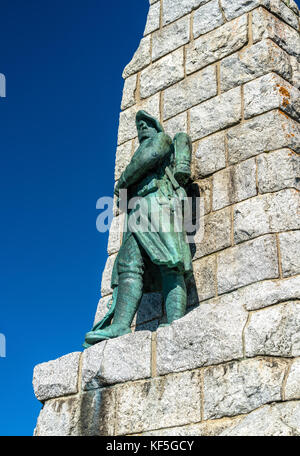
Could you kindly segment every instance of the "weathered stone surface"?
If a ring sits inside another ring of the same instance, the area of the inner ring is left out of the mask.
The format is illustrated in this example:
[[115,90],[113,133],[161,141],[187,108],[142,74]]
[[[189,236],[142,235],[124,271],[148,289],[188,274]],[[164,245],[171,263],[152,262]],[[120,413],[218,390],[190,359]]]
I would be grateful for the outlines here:
[[270,73],[244,85],[244,115],[245,119],[249,118],[254,116],[271,110],[275,108],[279,108],[297,120],[299,120],[300,114],[300,94],[299,90],[277,75],[273,73]]
[[241,421],[225,430],[219,435],[224,436],[300,436],[300,401],[294,402],[280,403],[271,405],[267,405],[246,415]]
[[142,98],[146,98],[160,90],[166,88],[184,78],[183,55],[183,49],[179,49],[170,54],[169,54],[153,64],[148,68],[142,71],[140,79],[140,93]]
[[299,217],[297,215],[299,207],[299,194],[296,190],[292,189],[286,189],[274,194],[269,196],[270,214],[270,223],[271,231],[281,231],[287,229],[296,229],[300,227],[299,221]]
[[[135,114],[136,114],[137,110],[141,109],[146,111],[152,115],[153,116],[159,119],[160,117],[160,94],[158,93],[153,96],[144,100],[141,100],[141,101],[138,106],[138,109],[136,109]],[[134,151],[136,151],[138,147],[139,143],[137,139],[135,141]],[[135,116],[134,117],[134,125],[135,123]]]
[[141,40],[138,48],[133,57],[131,61],[125,68],[123,72],[123,78],[126,78],[131,75],[138,72],[145,67],[150,64],[151,60],[150,35],[148,35]]
[[147,331],[140,331],[113,339],[101,342],[85,350],[83,354],[82,369],[82,388],[86,390],[109,384],[121,383],[150,377],[151,373],[151,332]]
[[198,300],[201,301],[214,297],[216,294],[216,260],[214,256],[210,256],[194,262],[193,263],[194,278],[197,290]]
[[298,215],[299,201],[299,193],[292,189],[287,189],[276,193],[272,193],[250,199],[244,202],[237,204],[234,209],[234,239],[236,243],[239,243],[267,233],[272,233],[299,228],[299,219]]
[[286,2],[284,2],[280,0],[270,0],[270,8],[271,12],[272,12],[280,17],[280,18],[293,27],[297,30],[299,29],[299,23],[298,21],[299,9],[296,16],[291,8],[287,6]]
[[188,113],[184,112],[164,122],[165,130],[172,138],[174,137],[176,133],[181,132],[179,131],[186,132],[187,130],[187,114]]
[[93,326],[97,324],[100,320],[101,321],[106,314],[109,308],[112,295],[109,295],[104,297],[99,300],[95,317],[94,321]]
[[172,22],[181,17],[187,14],[196,8],[208,2],[210,0],[164,0],[163,11],[163,25]]
[[294,86],[299,89],[300,89],[300,64],[296,58],[296,57],[291,56],[290,59],[292,70],[292,77],[291,81]]
[[204,36],[201,36],[187,46],[186,51],[186,66],[187,74],[192,73],[238,50],[247,43],[247,16],[245,15],[212,31]]
[[240,302],[230,294],[202,303],[194,310],[181,319],[174,322],[169,327],[159,328],[157,332],[157,369],[159,374],[185,370],[218,363],[242,357],[242,334],[247,318],[247,313]]
[[293,28],[283,22],[272,14],[271,14],[263,8],[259,8],[253,11],[252,22],[253,41],[254,43],[263,39],[269,38],[276,42],[279,46],[291,55],[299,57],[300,51],[300,41],[298,32]]
[[213,0],[196,10],[194,14],[193,36],[195,38],[208,32],[224,24],[224,21],[221,9],[220,8],[218,0]]
[[41,401],[44,401],[53,398],[77,393],[77,380],[80,356],[80,352],[75,352],[61,357],[55,360],[36,365],[34,369],[33,378],[33,386],[36,397]]
[[296,2],[293,0],[283,0],[284,3],[290,8],[291,8],[294,13],[299,16],[299,9]]
[[273,71],[280,75],[287,80],[292,80],[292,69],[289,55],[269,39],[267,39],[230,56],[222,60],[220,69],[221,85],[221,90],[226,91],[234,87],[239,86],[249,81],[265,74]]
[[231,293],[233,300],[241,303],[247,310],[251,311],[256,310],[277,304],[283,301],[287,301],[297,299],[300,297],[300,276],[295,277],[283,280],[271,280],[255,283],[239,289]]
[[259,116],[254,119],[249,120],[243,124],[229,129],[227,133],[228,141],[228,147],[229,163],[233,164],[261,153],[278,149],[288,147],[296,151],[300,150],[300,129],[299,124],[291,119],[279,110],[274,110],[270,112]]
[[123,95],[121,105],[121,109],[123,110],[135,104],[135,95],[137,83],[137,76],[136,74],[126,78],[124,84]]
[[117,217],[114,217],[110,228],[108,243],[108,254],[110,255],[114,253],[118,252],[121,246],[121,241],[123,232],[124,222],[124,214],[122,214]]
[[132,139],[137,135],[135,123],[135,117],[137,110],[138,109],[136,105],[131,107],[120,113],[119,121],[118,144],[119,145]]
[[224,416],[232,416],[247,413],[262,405],[271,402],[281,400],[281,389],[285,373],[288,365],[287,361],[276,359],[254,359],[238,362],[234,362],[224,365],[211,367],[204,370],[203,375],[203,391],[204,419],[211,419],[220,418]]
[[296,302],[289,302],[284,304],[280,304],[254,312],[251,317],[250,321],[245,330],[245,344],[246,356],[252,357],[257,355],[276,356],[294,357],[300,355],[300,334],[299,330],[300,324],[300,304]]
[[299,180],[300,172],[300,157],[290,149],[283,149],[267,154],[262,154],[257,158],[258,172],[258,188],[260,193],[274,192],[286,188],[294,188],[300,191],[300,184]]
[[144,36],[149,34],[153,32],[159,28],[160,24],[160,2],[156,2],[156,3],[151,4],[148,14],[144,34]]
[[278,15],[285,21],[297,29],[298,25],[297,22],[297,17],[291,9],[286,6],[281,0],[247,0],[249,1],[241,0],[237,0],[233,2],[230,0],[220,0],[227,20],[230,20],[247,12],[252,10],[257,7],[261,5],[269,9],[273,12]]
[[200,420],[200,377],[199,372],[188,372],[180,374],[168,376],[145,382],[141,382],[125,385],[118,390],[118,402],[119,406],[116,415],[116,428],[118,434],[136,433],[157,428],[157,423],[162,428],[169,426],[178,426]]
[[282,0],[286,5],[287,6],[293,10],[295,14],[297,14],[298,17],[300,13],[299,10],[299,9],[296,2],[293,0]]
[[266,235],[253,241],[249,241],[240,245],[224,251],[218,255],[218,287],[219,293],[224,293],[249,284],[266,279],[278,277],[278,266],[276,242],[274,237],[270,235]]
[[56,399],[47,401],[41,411],[37,421],[37,425],[34,432],[34,436],[78,436],[78,416],[79,400],[75,397],[70,397],[66,399]]
[[202,138],[226,127],[229,127],[241,120],[241,93],[239,88],[235,88],[217,97],[215,97],[199,105],[194,107],[190,110],[191,128],[191,137],[193,141]]
[[235,0],[234,2],[229,0],[221,0],[221,4],[225,14],[227,20],[231,20],[248,12],[252,10],[261,4],[265,6],[269,5],[270,1],[268,0],[249,0],[245,2],[245,0]]
[[117,147],[116,157],[115,168],[115,180],[118,180],[124,170],[129,163],[132,155],[132,140],[129,141]]
[[128,141],[137,137],[137,134],[135,121],[135,117],[138,110],[142,109],[148,112],[155,117],[158,118],[160,117],[160,111],[159,107],[160,99],[159,94],[155,95],[142,101],[137,105],[133,106],[120,113],[119,129],[118,138],[118,144],[122,144],[127,141]]
[[242,419],[239,417],[235,417],[233,418],[224,418],[219,420],[215,420],[201,423],[172,428],[160,429],[159,430],[142,433],[142,436],[180,436],[184,437],[189,436],[218,436],[228,428],[230,428],[237,424]]
[[224,132],[221,132],[200,140],[197,146],[195,157],[195,179],[207,176],[223,168],[225,168],[226,164],[226,160],[225,137]]
[[79,435],[84,436],[110,436],[114,434],[114,417],[116,404],[115,397],[115,391],[113,390],[104,388],[99,390],[84,392],[80,397],[80,406],[79,427]]
[[112,294],[111,282],[111,278],[113,267],[117,254],[112,254],[114,255],[109,256],[106,262],[106,264],[103,272],[101,286],[101,291],[102,297],[106,296],[107,295]]
[[140,325],[144,323],[161,317],[163,312],[163,308],[162,295],[159,293],[148,293],[143,295],[139,309],[135,316],[133,323],[134,326]]
[[105,389],[84,393],[80,396],[47,401],[40,413],[35,431],[35,436],[74,436],[113,435],[114,429],[114,410],[115,404],[114,395],[114,391]]
[[190,36],[190,17],[185,17],[167,26],[162,29],[155,32],[152,37],[152,57],[153,61],[154,61],[167,54],[171,52],[189,42]]
[[214,212],[209,214],[204,217],[204,235],[202,239],[199,239],[199,243],[196,243],[195,246],[196,250],[193,258],[196,259],[201,257],[226,248],[231,245],[231,213],[230,208],[226,208],[220,211]]
[[[281,257],[282,271],[284,277],[295,275],[300,273],[300,257],[299,253],[300,239],[300,233],[299,229],[297,231],[293,231],[285,233],[280,234],[279,237]],[[298,228],[300,223],[299,220],[299,215],[297,220],[298,224]],[[299,198],[298,201],[299,204]]]
[[300,399],[300,358],[298,358],[293,361],[287,377],[284,394],[286,400]]
[[180,112],[185,111],[191,107],[196,105],[216,95],[217,93],[217,87],[216,70],[215,66],[209,66],[209,67],[192,75],[168,89],[164,93],[164,119],[172,117]]
[[100,387],[104,383],[101,376],[102,372],[101,368],[103,363],[104,351],[107,341],[102,341],[85,350],[84,351],[82,356],[81,379],[81,388],[84,390],[92,390]]
[[235,166],[219,171],[213,175],[213,210],[217,210],[226,206],[251,197],[257,194],[256,183],[256,166],[255,159],[249,159]]

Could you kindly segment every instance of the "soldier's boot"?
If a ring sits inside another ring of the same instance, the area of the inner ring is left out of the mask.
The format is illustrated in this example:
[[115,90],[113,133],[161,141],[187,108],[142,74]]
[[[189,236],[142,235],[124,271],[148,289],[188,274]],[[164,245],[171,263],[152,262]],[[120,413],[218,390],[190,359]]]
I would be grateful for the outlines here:
[[180,273],[173,269],[164,269],[162,272],[162,281],[163,295],[167,317],[167,323],[159,325],[161,326],[167,326],[176,320],[181,318],[185,315],[186,309],[187,299],[187,295],[186,286],[183,274]]
[[86,343],[93,345],[98,342],[118,337],[126,334],[131,333],[131,325],[135,314],[139,306],[141,300],[143,287],[142,275],[137,273],[129,272],[124,272],[119,275],[119,281],[116,305],[112,324],[107,328],[95,331],[92,331],[86,334]]

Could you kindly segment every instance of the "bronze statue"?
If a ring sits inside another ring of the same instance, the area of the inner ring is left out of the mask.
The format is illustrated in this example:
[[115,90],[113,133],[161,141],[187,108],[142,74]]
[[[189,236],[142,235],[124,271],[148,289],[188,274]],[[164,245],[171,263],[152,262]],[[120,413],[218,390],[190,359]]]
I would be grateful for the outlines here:
[[162,126],[157,120],[144,111],[139,111],[136,116],[136,123],[140,145],[116,185],[115,193],[119,198],[122,190],[127,190],[128,200],[136,202],[127,208],[125,228],[121,247],[114,265],[111,282],[113,293],[110,309],[103,319],[86,335],[84,347],[88,347],[100,341],[117,337],[131,332],[130,327],[144,292],[162,291],[168,324],[185,315],[187,298],[185,281],[192,272],[191,254],[184,227],[183,216],[183,206],[186,195],[184,188],[190,177],[191,141],[187,134],[183,133],[176,134],[173,141],[164,131]]

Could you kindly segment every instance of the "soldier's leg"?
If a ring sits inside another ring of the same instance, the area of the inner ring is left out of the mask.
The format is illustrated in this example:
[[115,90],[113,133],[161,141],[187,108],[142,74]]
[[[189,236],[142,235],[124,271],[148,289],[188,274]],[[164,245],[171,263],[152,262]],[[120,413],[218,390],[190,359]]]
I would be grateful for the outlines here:
[[186,286],[183,274],[174,269],[163,267],[165,268],[161,268],[162,284],[163,295],[166,309],[167,319],[168,324],[184,316],[186,311],[187,295]]
[[132,332],[130,327],[141,300],[143,289],[143,258],[138,244],[133,235],[126,241],[121,257],[118,262],[118,285],[116,305],[112,324],[107,328],[88,333],[85,340],[90,344],[94,344],[102,340],[113,338]]

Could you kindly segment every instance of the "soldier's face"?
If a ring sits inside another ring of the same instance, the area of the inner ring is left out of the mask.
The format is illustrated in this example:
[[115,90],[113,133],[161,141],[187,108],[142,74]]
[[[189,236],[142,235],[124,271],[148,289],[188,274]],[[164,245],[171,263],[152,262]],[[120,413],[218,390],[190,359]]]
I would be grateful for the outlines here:
[[143,120],[142,120],[137,123],[138,138],[140,143],[144,140],[148,138],[152,138],[153,137],[157,134],[157,130],[150,124]]

